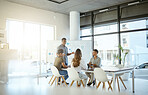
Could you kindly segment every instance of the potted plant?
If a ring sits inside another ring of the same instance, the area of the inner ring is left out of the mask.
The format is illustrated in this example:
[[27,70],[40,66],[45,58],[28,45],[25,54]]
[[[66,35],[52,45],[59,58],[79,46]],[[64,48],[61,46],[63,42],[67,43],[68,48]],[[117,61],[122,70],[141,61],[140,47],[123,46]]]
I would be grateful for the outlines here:
[[[122,56],[119,56],[119,54],[115,54],[113,55],[114,59],[114,63],[115,65],[119,64],[119,58],[121,60],[121,64],[120,68],[122,68],[126,66],[125,62],[126,64],[126,58],[129,53],[129,51],[125,49],[123,49],[123,47],[121,45],[118,46],[121,50],[122,55],[121,53]],[[122,79],[124,80],[128,80],[129,76],[129,73],[124,73],[126,74],[122,75]]]
[[122,64],[124,68],[125,66],[126,58],[129,52],[130,51],[128,51],[124,49],[123,48],[121,45],[117,46],[121,49],[121,52],[123,56],[119,56],[118,54],[113,54],[114,60],[114,64],[119,64],[117,63],[119,59],[121,60],[121,64]]

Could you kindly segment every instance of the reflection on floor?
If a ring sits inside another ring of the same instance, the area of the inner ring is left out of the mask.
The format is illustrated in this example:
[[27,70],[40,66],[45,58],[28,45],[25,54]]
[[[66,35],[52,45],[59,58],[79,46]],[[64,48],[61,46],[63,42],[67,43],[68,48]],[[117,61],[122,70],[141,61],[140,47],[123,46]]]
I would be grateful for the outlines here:
[[[60,95],[59,93],[61,93],[61,95],[91,95],[89,94],[95,95],[99,93],[103,95],[105,94],[108,95],[132,95],[131,92],[131,80],[130,78],[127,82],[126,80],[125,83],[128,89],[126,91],[124,88],[122,85],[123,84],[120,84],[121,92],[119,93],[112,93],[110,90],[109,93],[106,89],[107,93],[103,91],[102,90],[102,85],[96,90],[94,86],[84,88],[82,87],[78,89],[76,88],[76,84],[74,84],[73,88],[66,88],[62,86],[60,86],[57,88],[54,84],[52,87],[48,85],[48,80],[49,82],[50,77],[46,78],[44,77],[39,79],[39,84],[37,83],[38,79],[36,78],[26,78],[24,77],[20,78],[10,78],[8,84],[0,84],[0,95],[48,95]],[[135,91],[136,91],[134,95],[147,95],[148,91],[148,80],[140,79],[136,78],[135,81]],[[70,83],[72,81],[68,80],[66,80]],[[119,90],[115,91],[118,92],[118,91]],[[66,93],[68,94],[65,94]]]

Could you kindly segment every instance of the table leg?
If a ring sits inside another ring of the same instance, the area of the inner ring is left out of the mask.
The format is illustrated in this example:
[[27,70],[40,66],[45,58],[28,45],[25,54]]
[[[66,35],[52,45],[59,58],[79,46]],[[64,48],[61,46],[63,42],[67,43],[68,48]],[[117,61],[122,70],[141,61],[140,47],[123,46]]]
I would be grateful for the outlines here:
[[91,73],[91,76],[90,81],[93,80],[93,73]]
[[37,75],[37,83],[39,86],[39,75]]
[[132,89],[133,93],[135,93],[134,84],[134,69],[132,72]]
[[113,74],[113,91],[115,91],[116,87],[115,88],[116,84],[115,86],[116,80],[116,76],[114,72]]

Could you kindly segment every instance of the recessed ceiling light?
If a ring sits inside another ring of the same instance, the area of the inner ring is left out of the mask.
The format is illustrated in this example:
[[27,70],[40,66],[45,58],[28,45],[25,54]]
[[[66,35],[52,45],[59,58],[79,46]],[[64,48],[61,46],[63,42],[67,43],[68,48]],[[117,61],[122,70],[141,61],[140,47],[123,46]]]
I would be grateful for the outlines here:
[[129,5],[134,5],[140,3],[138,0],[137,2],[130,3],[127,5],[131,6]]
[[99,10],[99,12],[104,12],[110,10],[108,9],[101,9],[103,10]]

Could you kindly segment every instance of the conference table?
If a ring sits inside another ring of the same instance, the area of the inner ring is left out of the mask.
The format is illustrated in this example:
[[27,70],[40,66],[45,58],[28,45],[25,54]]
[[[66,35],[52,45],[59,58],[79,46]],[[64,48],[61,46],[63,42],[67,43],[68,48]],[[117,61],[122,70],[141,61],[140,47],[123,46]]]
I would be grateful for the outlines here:
[[[127,73],[131,72],[132,74],[132,91],[134,94],[135,90],[135,89],[134,85],[135,87],[134,82],[134,67],[126,67],[120,68],[113,66],[109,66],[111,67],[100,67],[108,74],[112,74],[113,80],[113,89],[115,92],[116,86],[115,88],[116,82],[116,75],[118,74]],[[94,71],[94,69],[85,69],[87,70],[82,70],[82,72],[86,72],[93,73]]]

